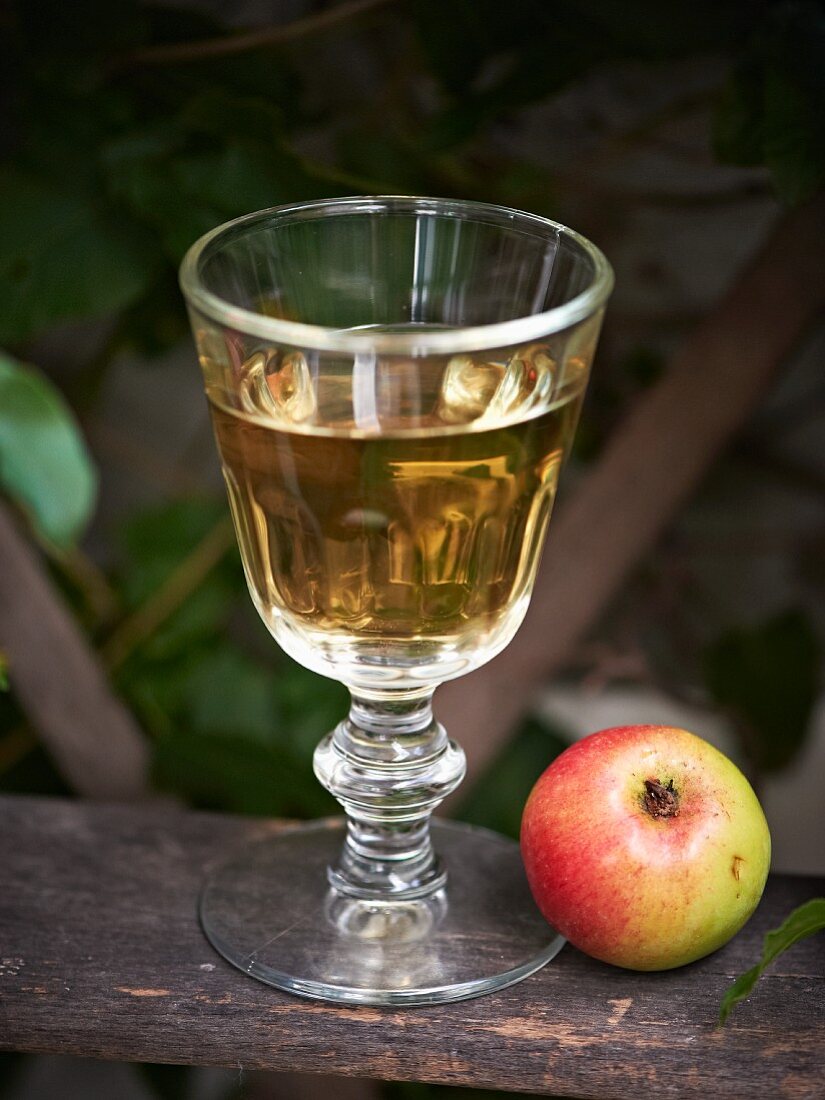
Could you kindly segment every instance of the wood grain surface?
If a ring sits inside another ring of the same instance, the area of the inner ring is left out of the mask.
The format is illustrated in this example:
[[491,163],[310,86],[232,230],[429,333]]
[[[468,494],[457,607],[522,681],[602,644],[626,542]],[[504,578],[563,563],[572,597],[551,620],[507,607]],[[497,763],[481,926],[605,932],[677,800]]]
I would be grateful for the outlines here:
[[824,881],[774,876],[755,918],[725,949],[692,966],[664,974],[635,974],[604,966],[568,947],[543,971],[506,991],[454,1005],[429,1008],[340,1008],[287,996],[242,975],[214,953],[197,926],[195,904],[204,869],[238,844],[280,828],[277,823],[193,813],[166,807],[90,805],[64,799],[0,798],[0,1048],[119,1059],[196,1064],[439,1082],[577,1097],[679,1097],[822,1098],[825,1094],[825,936],[811,937],[780,958],[723,1030],[715,1027],[719,999],[732,978],[757,960],[763,934],[802,901],[825,891]]

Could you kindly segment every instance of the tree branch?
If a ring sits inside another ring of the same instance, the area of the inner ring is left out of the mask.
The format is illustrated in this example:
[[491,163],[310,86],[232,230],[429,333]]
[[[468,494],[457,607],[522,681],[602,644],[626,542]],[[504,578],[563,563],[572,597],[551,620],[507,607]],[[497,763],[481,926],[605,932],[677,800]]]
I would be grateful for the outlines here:
[[821,195],[806,206],[782,216],[760,253],[750,262],[725,297],[676,354],[667,373],[630,411],[595,464],[551,525],[547,551],[525,624],[509,647],[487,668],[444,686],[436,697],[438,716],[468,751],[471,776],[478,774],[506,742],[530,698],[601,615],[633,569],[640,564],[767,389],[780,366],[825,306],[825,196]]
[[101,648],[101,657],[107,668],[113,671],[123,663],[133,650],[153,634],[186,600],[199,587],[206,577],[235,543],[234,530],[229,516],[223,516],[157,589],[130,615],[119,624]]
[[96,655],[53,585],[33,549],[18,529],[8,509],[0,503],[0,637],[8,659],[9,680],[17,698],[64,776],[77,792],[92,798],[131,799],[147,795],[148,745],[132,715],[112,691]]
[[395,0],[346,0],[343,3],[286,24],[269,27],[253,31],[187,42],[151,46],[133,53],[121,61],[117,68],[162,65],[230,56],[289,43],[327,30],[344,22],[366,15],[395,2]]

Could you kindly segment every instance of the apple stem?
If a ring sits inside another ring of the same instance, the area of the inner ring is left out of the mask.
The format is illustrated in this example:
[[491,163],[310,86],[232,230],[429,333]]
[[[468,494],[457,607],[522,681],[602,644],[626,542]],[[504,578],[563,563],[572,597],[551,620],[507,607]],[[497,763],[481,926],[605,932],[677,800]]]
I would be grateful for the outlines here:
[[645,791],[644,801],[645,810],[654,818],[666,818],[678,816],[679,812],[679,800],[678,793],[674,788],[673,779],[669,780],[666,786],[657,779],[648,779],[644,781]]

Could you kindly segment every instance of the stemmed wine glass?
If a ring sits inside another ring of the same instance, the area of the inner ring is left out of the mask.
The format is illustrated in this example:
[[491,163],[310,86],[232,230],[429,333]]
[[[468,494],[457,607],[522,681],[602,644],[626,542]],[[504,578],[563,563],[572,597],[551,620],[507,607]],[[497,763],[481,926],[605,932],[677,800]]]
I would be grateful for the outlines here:
[[308,202],[254,213],[213,230],[189,249],[181,273],[246,577],[254,604],[279,645],[302,665],[344,683],[352,694],[349,714],[315,750],[315,775],[343,806],[346,818],[278,830],[236,854],[211,874],[201,896],[200,917],[208,939],[232,963],[265,982],[304,996],[366,1004],[423,1004],[463,999],[510,984],[540,968],[563,943],[541,918],[528,893],[516,843],[485,830],[430,820],[432,811],[464,777],[464,754],[433,717],[431,699],[438,684],[481,666],[510,642],[526,612],[563,461],[571,443],[613,275],[601,252],[579,234],[539,216],[481,203],[406,197],[364,197]]

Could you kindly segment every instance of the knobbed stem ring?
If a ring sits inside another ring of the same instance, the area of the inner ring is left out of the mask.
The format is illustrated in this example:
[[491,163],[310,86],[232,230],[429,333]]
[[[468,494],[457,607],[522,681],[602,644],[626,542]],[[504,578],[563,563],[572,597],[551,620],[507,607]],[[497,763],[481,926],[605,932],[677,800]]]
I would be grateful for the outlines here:
[[431,895],[445,886],[446,872],[433,850],[429,827],[430,817],[435,807],[461,783],[466,769],[464,750],[448,739],[444,728],[432,716],[433,687],[417,692],[390,692],[370,697],[353,693],[349,716],[318,745],[313,762],[317,778],[343,806],[347,816],[347,837],[339,861],[329,869],[329,882],[338,892],[356,898],[376,900],[410,900]]

